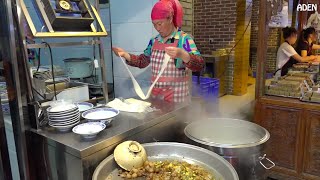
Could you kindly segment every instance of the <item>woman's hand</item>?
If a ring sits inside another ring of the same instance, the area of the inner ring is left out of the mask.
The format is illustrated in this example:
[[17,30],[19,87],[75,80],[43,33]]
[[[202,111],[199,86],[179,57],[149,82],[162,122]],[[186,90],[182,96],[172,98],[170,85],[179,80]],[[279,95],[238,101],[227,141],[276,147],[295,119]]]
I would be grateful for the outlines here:
[[180,48],[174,47],[167,47],[166,49],[165,47],[165,52],[173,59],[179,58],[183,60],[186,64],[187,63],[190,61],[190,57],[189,53],[184,50]]
[[129,61],[130,60],[130,56],[129,53],[127,53],[124,49],[117,47],[112,47],[113,52],[118,56],[124,57],[125,59]]

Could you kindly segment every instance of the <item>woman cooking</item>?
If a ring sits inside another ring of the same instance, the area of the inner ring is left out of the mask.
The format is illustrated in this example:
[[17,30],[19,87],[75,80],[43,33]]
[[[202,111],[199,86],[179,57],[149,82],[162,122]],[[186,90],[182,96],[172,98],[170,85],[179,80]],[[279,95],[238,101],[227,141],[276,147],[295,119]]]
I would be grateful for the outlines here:
[[160,33],[156,37],[152,38],[143,54],[137,55],[130,54],[121,48],[116,47],[112,48],[116,55],[120,56],[125,58],[128,65],[143,68],[147,67],[151,63],[152,76],[150,81],[154,81],[160,70],[166,53],[170,56],[171,59],[168,64],[162,75],[159,79],[152,91],[152,96],[157,96],[161,95],[166,101],[173,102],[182,102],[188,99],[189,94],[188,77],[188,69],[195,71],[201,71],[204,66],[204,62],[191,36],[181,30],[180,28],[182,24],[183,10],[181,5],[178,0],[161,0],[154,5],[151,13],[151,17],[154,28]]
[[310,62],[316,60],[316,56],[310,55],[312,56],[307,56],[301,57],[295,50],[292,46],[296,41],[297,39],[297,32],[295,28],[287,27],[282,29],[285,42],[281,44],[278,50],[277,55],[277,64],[276,62],[277,70],[274,76],[278,77],[283,76],[287,74],[290,67],[297,62]]

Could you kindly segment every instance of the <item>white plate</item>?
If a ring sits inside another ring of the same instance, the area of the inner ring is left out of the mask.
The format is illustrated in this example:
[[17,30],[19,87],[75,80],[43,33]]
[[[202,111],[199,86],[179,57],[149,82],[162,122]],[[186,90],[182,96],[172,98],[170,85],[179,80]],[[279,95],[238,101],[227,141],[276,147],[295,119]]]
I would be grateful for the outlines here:
[[69,125],[72,121],[73,122],[77,120],[80,120],[80,116],[76,117],[75,117],[71,119],[62,120],[58,120],[50,119],[49,117],[49,123],[60,124],[64,124],[69,123]]
[[46,110],[50,113],[59,113],[69,111],[73,111],[71,110],[77,109],[77,106],[73,104],[67,104],[65,105],[59,105],[52,107],[51,107]]
[[76,125],[80,122],[80,121],[73,124],[66,126],[60,126],[50,125],[50,124],[48,125],[54,128],[59,131],[64,132],[69,131]]
[[60,119],[48,117],[49,120],[54,122],[58,122],[71,121],[75,119],[80,119],[80,115],[76,115],[78,116],[74,116],[69,118],[60,118]]
[[61,122],[56,123],[58,122],[52,122],[50,120],[48,124],[51,126],[68,126],[74,124],[76,124],[80,122],[80,119],[75,119],[75,120],[67,122],[63,122],[59,123]]
[[74,114],[80,113],[79,109],[78,108],[74,108],[73,110],[62,112],[48,112],[48,115],[59,116],[66,116]]
[[48,114],[48,118],[58,120],[69,119],[75,117],[80,116],[80,112],[76,112],[78,113],[75,113],[67,115],[59,115],[61,116],[57,115],[52,115]]
[[112,108],[96,108],[98,109],[94,109],[86,111],[82,114],[82,117],[89,120],[104,120],[112,118],[118,115],[120,111]]

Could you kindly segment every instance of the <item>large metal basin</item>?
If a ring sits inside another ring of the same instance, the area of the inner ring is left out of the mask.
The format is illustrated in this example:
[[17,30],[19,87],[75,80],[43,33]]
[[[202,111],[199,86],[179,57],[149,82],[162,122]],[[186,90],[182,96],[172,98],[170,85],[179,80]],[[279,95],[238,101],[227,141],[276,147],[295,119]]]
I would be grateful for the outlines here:
[[[155,143],[148,143],[143,145],[148,155],[148,160],[179,160],[200,165],[205,168],[209,171],[213,173],[217,179],[222,180],[239,180],[238,176],[234,168],[224,159],[217,154],[203,148],[191,145],[179,143],[159,142]],[[113,154],[101,162],[96,169],[93,175],[92,180],[105,180],[109,178],[111,180],[118,180],[123,179],[118,176],[118,167],[114,159]]]
[[240,180],[261,180],[265,179],[266,169],[270,169],[274,166],[273,162],[269,160],[263,152],[264,146],[270,137],[269,132],[264,128],[256,124],[243,120],[224,118],[212,118],[212,119],[196,121],[188,125],[185,129],[185,135],[192,140],[191,144],[203,147],[220,155],[226,159],[237,171]]

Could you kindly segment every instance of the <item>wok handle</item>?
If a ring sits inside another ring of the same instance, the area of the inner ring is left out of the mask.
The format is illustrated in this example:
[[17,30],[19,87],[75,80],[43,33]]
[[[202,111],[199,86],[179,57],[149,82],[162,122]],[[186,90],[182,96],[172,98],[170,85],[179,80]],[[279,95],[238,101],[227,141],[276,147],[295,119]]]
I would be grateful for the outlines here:
[[[264,153],[263,157],[259,157],[260,163],[264,168],[268,170],[274,167],[275,165],[275,163],[265,156],[267,155],[265,154]],[[264,159],[268,161],[270,164],[271,162],[271,166],[269,167],[265,166],[265,163],[264,165],[262,161],[264,160]]]

